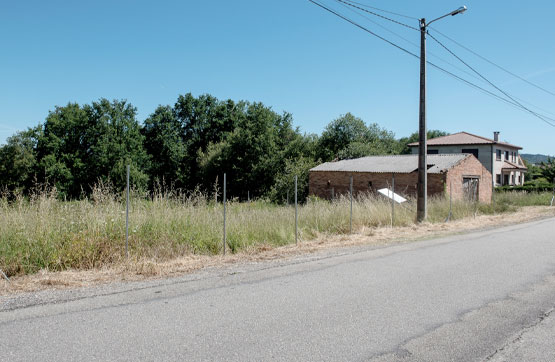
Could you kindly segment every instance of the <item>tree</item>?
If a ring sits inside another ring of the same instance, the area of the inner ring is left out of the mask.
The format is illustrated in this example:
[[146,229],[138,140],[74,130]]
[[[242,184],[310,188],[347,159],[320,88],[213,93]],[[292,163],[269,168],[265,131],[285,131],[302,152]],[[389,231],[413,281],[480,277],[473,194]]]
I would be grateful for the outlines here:
[[541,167],[541,173],[544,178],[549,182],[551,183],[555,182],[555,158],[550,158],[545,162],[541,162],[540,169]]
[[[419,142],[419,132],[414,132],[408,137],[404,137],[399,139],[399,146],[400,154],[411,154],[413,150],[407,145],[411,143]],[[431,139],[449,135],[449,133],[439,130],[427,130],[427,140]]]
[[13,192],[24,192],[30,189],[33,185],[37,163],[35,153],[38,139],[42,131],[41,127],[39,126],[23,131],[19,132],[7,139],[7,143],[0,147],[0,191],[7,190]]
[[362,119],[356,117],[350,113],[341,116],[328,124],[322,134],[318,147],[318,157],[325,161],[329,161],[339,156],[339,152],[347,147],[354,142],[364,142],[368,133],[368,129]]
[[309,188],[309,170],[317,165],[319,163],[308,157],[300,156],[298,159],[286,159],[284,170],[277,175],[276,176],[274,183],[268,195],[271,201],[278,203],[284,203],[287,201],[287,197],[289,194],[289,200],[292,201],[294,196],[294,177],[297,176],[298,180],[297,188],[298,192],[298,202],[304,202],[308,196]]
[[144,145],[149,158],[149,168],[148,172],[152,189],[152,183],[156,181],[170,184],[177,188],[181,188],[185,186],[185,176],[183,160],[186,154],[186,145],[182,135],[182,127],[172,107],[168,106],[159,106],[145,121],[142,129],[142,133],[145,138]]
[[117,189],[123,189],[126,182],[126,165],[131,164],[131,182],[138,187],[145,187],[147,183],[146,167],[148,158],[143,146],[143,137],[140,132],[140,127],[136,119],[136,109],[125,101],[111,101],[102,99],[89,105],[81,106],[73,102],[64,107],[58,107],[48,115],[37,144],[37,158],[39,181],[44,181],[55,185],[62,196],[72,198],[80,197],[82,193],[88,194],[96,182],[101,179],[112,184]]

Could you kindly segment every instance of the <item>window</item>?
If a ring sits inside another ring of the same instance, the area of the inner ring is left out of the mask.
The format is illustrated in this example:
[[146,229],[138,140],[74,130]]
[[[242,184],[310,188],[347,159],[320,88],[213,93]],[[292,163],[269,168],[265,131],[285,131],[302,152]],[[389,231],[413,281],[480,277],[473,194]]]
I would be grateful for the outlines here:
[[427,154],[439,154],[439,150],[432,150],[428,149],[427,152]]
[[511,175],[510,180],[511,185],[514,185],[514,175]]
[[497,184],[501,184],[501,174],[497,174],[496,177],[496,182]]
[[509,159],[509,151],[505,151],[505,160],[508,161]]
[[496,149],[496,159],[499,161],[501,161],[502,153],[502,151],[498,149],[497,151]]
[[478,149],[462,149],[462,153],[464,153],[473,154],[477,159],[479,154]]

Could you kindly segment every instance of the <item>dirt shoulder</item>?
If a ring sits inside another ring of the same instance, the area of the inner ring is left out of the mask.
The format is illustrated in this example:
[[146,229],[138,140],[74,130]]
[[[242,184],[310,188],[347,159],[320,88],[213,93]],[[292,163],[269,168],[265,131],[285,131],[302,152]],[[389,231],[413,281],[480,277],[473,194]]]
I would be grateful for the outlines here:
[[94,286],[114,282],[139,281],[179,276],[209,267],[227,266],[232,264],[256,262],[284,259],[324,251],[328,249],[358,246],[383,246],[391,244],[415,241],[491,228],[517,224],[555,216],[555,207],[523,207],[517,212],[494,215],[481,215],[474,218],[468,218],[447,223],[432,224],[426,223],[406,227],[386,228],[363,228],[350,235],[319,235],[313,240],[300,242],[298,246],[294,245],[275,247],[268,245],[260,245],[236,254],[221,256],[190,255],[165,262],[156,262],[152,260],[134,260],[107,268],[91,270],[71,270],[60,272],[41,271],[37,274],[12,278],[10,282],[0,279],[0,296],[4,296],[50,289],[64,289]]

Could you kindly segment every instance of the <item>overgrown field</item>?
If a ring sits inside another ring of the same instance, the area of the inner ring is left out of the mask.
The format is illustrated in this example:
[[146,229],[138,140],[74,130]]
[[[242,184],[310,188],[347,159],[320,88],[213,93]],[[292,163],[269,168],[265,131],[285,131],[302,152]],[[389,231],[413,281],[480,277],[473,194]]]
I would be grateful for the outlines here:
[[[42,269],[54,271],[69,269],[89,269],[117,263],[125,259],[125,203],[121,196],[97,189],[89,199],[78,201],[60,201],[54,192],[42,192],[27,198],[0,198],[0,269],[10,276],[34,273]],[[223,205],[200,194],[185,196],[160,193],[151,197],[133,195],[130,209],[129,252],[132,259],[146,258],[161,261],[192,253],[208,255],[222,253]],[[268,246],[278,246],[295,242],[294,207],[278,205],[259,200],[247,203],[231,201],[227,205],[227,237],[228,249],[231,253]],[[299,241],[311,240],[321,233],[349,233],[350,202],[348,198],[341,198],[335,201],[311,200],[299,207]],[[467,202],[453,202],[452,220],[476,215],[514,211],[518,206],[537,205],[549,205],[551,194],[502,193],[496,195],[493,205],[479,205]],[[381,198],[367,196],[356,199],[353,204],[353,232],[362,227],[392,227],[392,208],[389,202]],[[444,222],[449,212],[449,200],[432,198],[429,202],[429,221],[433,223]],[[415,202],[404,206],[395,205],[394,226],[406,226],[415,222]]]

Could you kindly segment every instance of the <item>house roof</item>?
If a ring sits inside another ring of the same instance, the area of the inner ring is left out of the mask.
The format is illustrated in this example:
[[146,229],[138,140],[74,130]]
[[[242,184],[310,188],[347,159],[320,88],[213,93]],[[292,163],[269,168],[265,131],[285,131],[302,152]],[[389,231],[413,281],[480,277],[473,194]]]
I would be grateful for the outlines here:
[[[522,147],[503,142],[496,142],[495,140],[480,136],[475,135],[467,132],[461,132],[449,135],[427,140],[427,146],[457,145],[476,145],[497,144],[512,148],[518,149],[522,149]],[[415,142],[407,145],[410,147],[417,147],[419,144],[419,142]]]
[[[315,167],[309,171],[313,172],[329,171],[336,172],[360,172],[383,173],[410,173],[418,170],[418,155],[392,155],[390,156],[371,156],[354,159],[331,162],[327,162]],[[468,154],[440,154],[436,155],[427,155],[428,173],[440,173],[450,169],[466,158],[475,156]]]
[[527,170],[527,168],[524,164],[521,166],[518,165],[512,162],[506,161],[504,161],[502,167],[503,170]]

